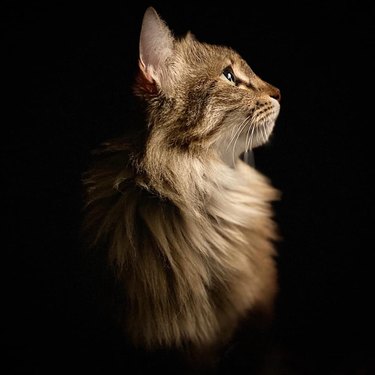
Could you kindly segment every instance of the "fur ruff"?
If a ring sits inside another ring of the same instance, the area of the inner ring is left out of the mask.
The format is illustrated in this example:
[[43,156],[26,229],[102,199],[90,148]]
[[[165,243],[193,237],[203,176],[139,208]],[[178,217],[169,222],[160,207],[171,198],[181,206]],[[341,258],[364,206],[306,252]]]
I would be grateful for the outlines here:
[[272,216],[271,203],[280,195],[263,175],[239,160],[235,168],[230,168],[214,155],[207,155],[205,160],[181,154],[176,157],[162,161],[145,156],[142,163],[130,162],[134,159],[126,144],[108,144],[102,155],[102,160],[85,175],[85,184],[88,191],[86,228],[90,234],[96,233],[92,240],[93,245],[106,244],[109,249],[109,259],[125,292],[126,304],[121,320],[127,332],[136,344],[152,348],[162,346],[178,347],[187,344],[204,347],[228,339],[241,319],[253,309],[262,309],[271,313],[273,300],[277,290],[274,243],[277,238],[277,231]]

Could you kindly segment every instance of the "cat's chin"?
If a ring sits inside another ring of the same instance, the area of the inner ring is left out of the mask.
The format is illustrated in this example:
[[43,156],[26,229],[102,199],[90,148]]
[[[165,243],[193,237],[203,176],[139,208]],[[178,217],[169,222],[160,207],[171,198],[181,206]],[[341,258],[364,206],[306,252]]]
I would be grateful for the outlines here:
[[243,132],[238,138],[235,143],[229,143],[227,138],[223,139],[222,141],[217,143],[217,148],[222,161],[230,167],[234,168],[239,158],[248,164],[254,167],[253,156],[253,150],[266,144],[271,136],[273,129],[275,125],[275,121],[269,121],[265,123],[259,124],[255,128],[252,134],[251,143],[248,139],[247,131]]
[[273,131],[275,125],[275,121],[268,121],[268,122],[257,125],[255,130],[250,149],[253,149],[264,145],[268,142],[271,135]]

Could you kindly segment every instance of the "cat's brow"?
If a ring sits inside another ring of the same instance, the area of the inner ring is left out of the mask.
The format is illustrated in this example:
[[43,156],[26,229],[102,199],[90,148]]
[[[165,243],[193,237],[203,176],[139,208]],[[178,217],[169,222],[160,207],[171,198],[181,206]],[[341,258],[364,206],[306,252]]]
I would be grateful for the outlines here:
[[247,86],[249,85],[250,81],[249,77],[245,74],[239,69],[235,66],[233,66],[234,70],[234,72],[239,83],[243,84]]

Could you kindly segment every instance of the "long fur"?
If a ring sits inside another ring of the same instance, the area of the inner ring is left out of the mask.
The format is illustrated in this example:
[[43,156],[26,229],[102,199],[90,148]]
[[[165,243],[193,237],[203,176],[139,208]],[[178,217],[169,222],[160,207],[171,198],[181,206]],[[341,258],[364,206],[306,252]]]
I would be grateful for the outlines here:
[[[263,123],[271,129],[277,114],[271,96],[277,96],[274,88],[258,78],[235,52],[225,47],[212,46],[199,42],[191,34],[177,40],[165,31],[165,25],[153,10],[148,10],[147,22],[155,22],[150,17],[155,19],[163,30],[163,37],[173,38],[163,45],[173,46],[172,55],[164,51],[167,61],[162,67],[147,70],[147,61],[141,61],[135,92],[146,105],[147,112],[143,138],[110,141],[100,150],[92,167],[83,177],[86,191],[86,230],[90,237],[92,246],[107,246],[109,262],[121,286],[126,303],[119,317],[124,329],[135,344],[149,348],[194,346],[199,348],[217,344],[230,338],[242,318],[256,308],[271,313],[277,286],[274,242],[277,238],[277,228],[273,219],[272,201],[279,198],[279,192],[273,188],[267,178],[237,158],[232,166],[224,161],[222,148],[236,132],[242,121],[255,112],[244,132],[249,136],[248,128]],[[221,78],[221,71],[230,60],[236,71],[258,87],[256,95],[251,89],[231,86]]]

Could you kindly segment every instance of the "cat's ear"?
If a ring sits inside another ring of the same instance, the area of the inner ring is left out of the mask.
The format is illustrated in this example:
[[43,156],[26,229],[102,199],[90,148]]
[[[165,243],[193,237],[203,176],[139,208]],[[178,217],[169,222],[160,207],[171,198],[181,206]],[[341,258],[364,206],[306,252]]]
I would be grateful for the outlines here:
[[143,19],[140,36],[139,51],[140,54],[139,59],[140,68],[146,78],[150,83],[155,81],[160,84],[162,72],[165,67],[165,62],[170,55],[172,54],[174,38],[170,30],[163,20],[159,16],[153,7],[148,7],[145,12]]

